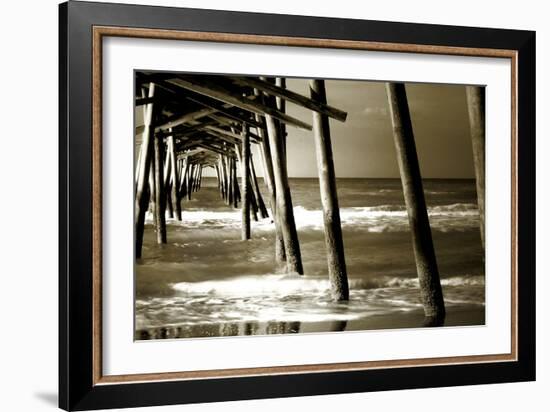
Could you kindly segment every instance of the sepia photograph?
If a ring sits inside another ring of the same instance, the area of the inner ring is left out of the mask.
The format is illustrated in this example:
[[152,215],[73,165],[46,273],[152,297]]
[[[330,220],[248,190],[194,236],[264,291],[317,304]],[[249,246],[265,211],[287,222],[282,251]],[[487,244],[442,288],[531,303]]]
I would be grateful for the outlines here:
[[[70,1],[59,6],[58,202],[45,202],[58,207],[58,317],[58,339],[45,339],[58,345],[59,407],[75,410],[209,403],[284,398],[299,409],[300,398],[425,388],[436,395],[444,387],[535,381],[537,368],[536,211],[536,31],[500,28],[497,20],[460,26],[441,17],[415,24],[415,18],[366,20],[372,13],[343,18],[341,7],[324,16],[213,9]],[[446,391],[434,405],[448,404]],[[41,161],[55,158],[38,149]]]
[[437,327],[469,327],[485,325],[485,89],[479,85],[410,83],[339,79],[314,79],[249,75],[162,72],[142,69],[134,70],[135,188],[134,340],[141,340],[366,331],[370,330]]

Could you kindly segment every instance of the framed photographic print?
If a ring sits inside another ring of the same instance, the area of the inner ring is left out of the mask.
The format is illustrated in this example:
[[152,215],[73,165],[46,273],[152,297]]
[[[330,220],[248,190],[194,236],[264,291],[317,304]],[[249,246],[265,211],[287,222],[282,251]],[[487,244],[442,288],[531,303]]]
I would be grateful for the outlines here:
[[78,410],[535,380],[535,32],[70,1],[60,5],[60,408]]

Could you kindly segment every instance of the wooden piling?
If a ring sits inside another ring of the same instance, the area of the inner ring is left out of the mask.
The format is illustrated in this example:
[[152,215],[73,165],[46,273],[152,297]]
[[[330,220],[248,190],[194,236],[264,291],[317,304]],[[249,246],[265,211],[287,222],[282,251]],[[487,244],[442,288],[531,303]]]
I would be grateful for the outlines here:
[[219,156],[218,163],[218,171],[220,182],[220,189],[222,200],[224,200],[225,202],[226,196],[226,192],[225,175],[225,171],[222,158],[222,157],[221,153]]
[[303,268],[299,243],[294,216],[290,191],[288,185],[288,178],[286,165],[280,132],[280,128],[275,119],[271,116],[267,115],[266,120],[271,157],[273,165],[277,210],[277,216],[281,228],[284,244],[288,272],[293,273],[303,274]]
[[174,212],[172,199],[171,186],[169,182],[168,184],[165,188],[165,196],[166,194],[165,204],[166,212],[168,216],[168,218],[173,219],[174,217]]
[[[155,180],[155,161],[154,148],[154,144],[153,142],[153,146],[151,158],[151,164],[149,176],[149,182],[150,204],[150,211],[154,218],[155,212],[156,187]],[[154,137],[151,138],[154,139]]]
[[168,138],[168,149],[169,153],[170,161],[172,165],[171,170],[171,193],[172,207],[174,211],[176,220],[181,221],[182,219],[181,210],[181,206],[178,187],[178,169],[176,159],[174,138],[172,134]]
[[154,141],[154,146],[155,166],[154,170],[155,174],[155,222],[157,237],[157,243],[162,244],[167,243],[166,224],[165,210],[166,202],[166,196],[164,188],[163,165],[163,146],[164,144],[161,136],[155,136]]
[[226,156],[226,160],[228,169],[228,205],[233,205],[234,203],[234,170],[233,166],[232,159]]
[[223,189],[223,185],[221,179],[221,173],[219,165],[219,160],[217,164],[215,164],[215,169],[216,173],[218,190],[220,194],[221,199],[223,200],[224,198]]
[[[317,156],[317,165],[319,176],[320,197],[323,209],[324,227],[328,266],[328,271],[332,298],[336,301],[345,301],[349,299],[349,290],[339,209],[336,185],[336,181],[330,133],[329,120],[326,115],[313,111],[313,126],[314,138]],[[310,80],[310,93],[312,100],[323,104],[327,104],[324,80]]]
[[[287,142],[286,144],[287,137],[286,124],[282,122],[278,122],[280,128],[280,132],[285,162],[286,164],[287,158]],[[280,112],[285,113],[286,111],[286,103],[285,99],[276,96],[276,107]],[[286,88],[286,79],[282,77],[276,77],[275,82],[276,86],[283,88]]]
[[192,198],[193,186],[194,181],[193,180],[194,176],[195,166],[192,162],[189,168],[187,179],[188,177],[187,184],[187,198],[189,202]]
[[479,214],[481,239],[483,249],[485,249],[485,88],[477,86],[466,86],[466,92],[468,109],[475,170],[477,198]]
[[167,144],[167,149],[164,158],[164,170],[163,175],[164,177],[163,182],[164,186],[165,202],[165,208],[169,218],[174,219],[174,213],[172,200],[171,183],[171,171],[172,169],[171,158],[169,154],[169,149]]
[[250,147],[250,137],[248,131],[248,125],[243,123],[241,135],[242,141],[241,169],[242,187],[242,199],[241,203],[242,217],[242,223],[241,240],[249,240],[251,236],[250,221],[250,210],[249,179],[249,169]]
[[193,191],[196,192],[197,192],[199,188],[200,174],[201,170],[201,166],[200,164],[196,164],[194,180],[193,185]]
[[188,160],[185,160],[184,163],[180,187],[180,199],[184,200],[187,196],[188,190],[188,177],[189,169],[190,165]]
[[[275,228],[275,258],[276,262],[281,263],[286,262],[286,256],[283,236],[280,222],[277,215],[276,190],[270,144],[266,130],[267,126],[263,117],[256,115],[256,121],[261,122],[264,127],[258,128],[258,133],[261,138],[260,149],[264,170],[264,182],[267,187],[269,195],[269,200]],[[263,97],[259,91],[255,88],[254,93],[260,100]]]
[[425,316],[425,326],[440,326],[444,324],[445,316],[445,308],[443,296],[426,205],[410,115],[405,87],[403,83],[387,83],[386,87],[392,122],[394,140],[405,200],[411,230],[413,247]]
[[[142,249],[144,229],[145,215],[148,208],[150,193],[148,187],[151,163],[151,159],[153,154],[153,134],[154,126],[152,122],[153,116],[153,103],[149,103],[144,110],[144,131],[143,131],[138,170],[139,170],[136,194],[136,198],[135,205],[136,209],[135,216],[135,225],[136,237],[135,254],[136,258],[141,258],[142,254]],[[155,90],[155,84],[150,82],[149,87],[148,97],[153,98]]]
[[234,208],[238,208],[238,204],[241,199],[241,195],[239,186],[238,181],[237,171],[236,160],[233,156],[231,159],[231,163],[233,176],[233,206]]
[[269,217],[259,186],[252,155],[251,153],[250,159],[250,163],[249,167],[251,172],[252,186],[253,191],[258,207],[262,219]]
[[[249,171],[248,186],[248,193],[250,201],[250,206],[251,215],[256,223],[258,220],[258,205],[254,189],[253,190],[252,178]],[[250,166],[249,164],[249,168],[250,170]]]

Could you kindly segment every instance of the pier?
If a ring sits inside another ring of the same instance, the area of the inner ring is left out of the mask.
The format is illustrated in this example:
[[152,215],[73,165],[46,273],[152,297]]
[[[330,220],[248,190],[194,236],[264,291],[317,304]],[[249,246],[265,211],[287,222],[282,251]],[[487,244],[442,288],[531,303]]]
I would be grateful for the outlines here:
[[[147,72],[136,72],[136,108],[143,110],[143,125],[137,128],[136,135],[142,135],[135,175],[135,257],[141,259],[146,211],[152,214],[157,244],[170,243],[170,234],[166,224],[166,215],[179,221],[185,220],[186,204],[201,187],[204,170],[210,168],[216,178],[220,201],[241,211],[241,241],[246,242],[254,238],[254,221],[271,217],[275,237],[274,252],[275,260],[288,274],[304,275],[300,242],[294,212],[287,167],[287,139],[292,139],[292,128],[309,131],[315,144],[328,271],[332,301],[348,301],[350,293],[337,190],[330,121],[345,122],[348,113],[330,105],[330,90],[326,90],[325,81],[317,79],[310,80],[308,96],[288,90],[284,78],[206,75]],[[442,326],[445,319],[445,307],[424,194],[405,85],[400,83],[387,83],[386,88],[395,148],[409,222],[426,326]],[[484,181],[484,130],[483,95],[479,88],[467,88],[467,98],[469,106],[480,212],[483,217]],[[288,103],[311,111],[311,123],[291,116],[285,111]],[[259,175],[263,177],[265,200],[260,187]],[[481,230],[483,241],[484,225],[482,219]]]

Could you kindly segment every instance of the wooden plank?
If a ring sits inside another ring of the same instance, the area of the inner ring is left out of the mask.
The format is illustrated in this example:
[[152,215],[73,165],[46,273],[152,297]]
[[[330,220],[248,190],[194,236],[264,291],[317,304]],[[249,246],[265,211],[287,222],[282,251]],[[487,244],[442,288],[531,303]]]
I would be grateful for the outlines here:
[[253,117],[253,113],[246,109],[244,113],[238,109],[229,104],[221,102],[220,100],[216,99],[185,89],[184,91],[180,92],[183,97],[188,100],[207,108],[215,109],[217,114],[222,114],[232,119],[239,124],[243,122],[247,123],[252,127],[257,127],[260,125]]
[[158,98],[152,97],[144,97],[140,98],[136,98],[135,105],[136,107],[140,107],[139,106],[151,103],[158,101]]
[[[242,134],[227,130],[214,126],[209,125],[204,127],[206,129],[210,131],[213,131],[226,136],[231,137],[238,140],[242,139]],[[256,141],[261,141],[261,137],[258,136],[249,132],[248,135],[247,133],[249,139],[254,136]]]
[[328,116],[344,123],[347,117],[347,113],[331,106],[317,102],[307,97],[271,83],[254,77],[235,77],[231,76],[230,78],[235,84],[252,87],[272,95],[283,99],[308,109]]
[[229,155],[228,151],[222,149],[214,146],[213,145],[206,142],[199,142],[195,144],[199,147],[201,147],[207,150],[209,150],[215,153],[222,154],[231,157],[235,155]]
[[278,120],[290,125],[308,130],[312,130],[312,126],[300,120],[280,112],[274,108],[262,104],[257,101],[254,101],[245,96],[240,96],[215,83],[204,78],[199,79],[195,76],[179,76],[178,78],[169,80],[167,82],[181,87],[207,96],[258,114],[265,115],[269,115]]
[[209,118],[190,126],[186,127],[182,125],[174,128],[170,131],[169,130],[164,132],[165,135],[174,135],[174,137],[186,136],[195,132],[201,130],[208,125],[213,125],[219,123],[214,119]]
[[251,115],[247,116],[239,113],[233,105],[224,103],[217,99],[208,97],[203,94],[197,93],[191,90],[180,87],[182,86],[171,84],[166,80],[176,78],[179,76],[172,74],[161,74],[159,73],[150,75],[146,78],[154,79],[159,86],[181,99],[184,99],[208,108],[214,109],[218,112],[230,117],[239,123],[245,122],[253,127],[257,127],[258,123],[254,120],[253,115],[249,110],[245,111]]
[[197,120],[201,118],[209,115],[216,112],[216,110],[210,108],[206,108],[200,110],[175,116],[162,124],[155,128],[155,132],[163,131],[170,128],[174,128],[185,123]]

